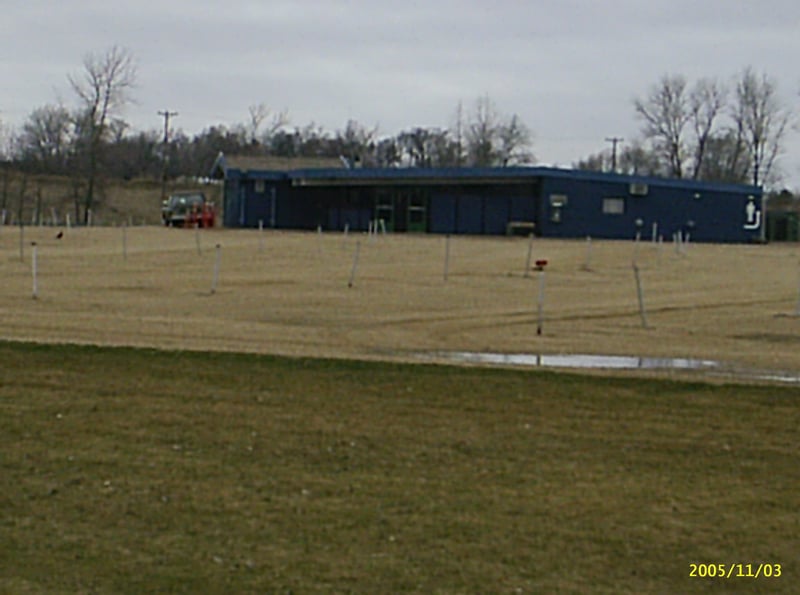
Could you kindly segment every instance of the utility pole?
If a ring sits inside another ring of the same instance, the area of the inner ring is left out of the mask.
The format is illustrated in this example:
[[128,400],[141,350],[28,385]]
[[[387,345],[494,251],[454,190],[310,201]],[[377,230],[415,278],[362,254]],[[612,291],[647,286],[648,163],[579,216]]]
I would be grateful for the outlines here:
[[618,137],[608,137],[604,140],[607,142],[612,143],[612,172],[616,173],[617,169],[617,148],[618,144],[624,141],[624,138]]
[[171,117],[178,115],[178,112],[172,112],[168,110],[158,111],[158,115],[163,116],[164,120],[164,133],[162,162],[162,201],[166,200],[166,192],[167,170],[168,156],[169,134],[169,121]]

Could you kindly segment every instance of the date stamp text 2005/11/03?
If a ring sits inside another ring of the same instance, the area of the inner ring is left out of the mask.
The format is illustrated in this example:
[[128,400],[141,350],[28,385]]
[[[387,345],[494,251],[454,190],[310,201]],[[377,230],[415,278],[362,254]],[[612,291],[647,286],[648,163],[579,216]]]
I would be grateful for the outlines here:
[[689,578],[720,578],[724,579],[743,578],[780,578],[782,575],[782,568],[781,564],[771,563],[736,563],[732,564],[718,563],[689,563]]

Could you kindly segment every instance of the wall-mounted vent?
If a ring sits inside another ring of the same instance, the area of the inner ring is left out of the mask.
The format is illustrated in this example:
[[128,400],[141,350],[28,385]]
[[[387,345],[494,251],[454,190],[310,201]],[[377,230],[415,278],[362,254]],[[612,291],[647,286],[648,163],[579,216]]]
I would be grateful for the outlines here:
[[647,184],[643,183],[631,183],[629,186],[629,194],[633,196],[645,196],[648,194],[649,188]]

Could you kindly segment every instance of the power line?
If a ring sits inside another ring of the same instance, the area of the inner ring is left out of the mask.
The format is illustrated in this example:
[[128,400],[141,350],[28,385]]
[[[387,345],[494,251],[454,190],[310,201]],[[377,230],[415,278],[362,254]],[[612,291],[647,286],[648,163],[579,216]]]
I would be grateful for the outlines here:
[[617,148],[618,144],[624,141],[624,138],[618,137],[608,137],[604,140],[607,142],[612,143],[612,172],[616,173],[617,169]]
[[164,146],[168,145],[169,133],[169,121],[171,117],[180,115],[177,112],[172,112],[168,110],[158,111],[157,114],[164,117]]

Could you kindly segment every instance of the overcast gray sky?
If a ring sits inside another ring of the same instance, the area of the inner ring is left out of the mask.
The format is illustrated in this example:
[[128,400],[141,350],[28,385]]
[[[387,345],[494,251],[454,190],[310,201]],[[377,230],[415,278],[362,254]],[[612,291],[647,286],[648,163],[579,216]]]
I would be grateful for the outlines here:
[[[66,75],[80,73],[83,57],[89,52],[102,53],[113,45],[125,46],[135,57],[138,68],[137,102],[125,115],[137,130],[158,129],[164,124],[156,111],[167,109],[180,112],[173,125],[191,135],[213,124],[231,125],[248,120],[248,106],[264,102],[276,110],[287,109],[293,126],[315,122],[330,131],[340,130],[351,117],[387,136],[413,126],[451,126],[459,100],[468,111],[477,97],[488,94],[502,114],[518,113],[534,133],[534,152],[541,163],[569,166],[582,157],[608,148],[605,137],[636,138],[639,128],[631,102],[667,73],[685,75],[691,82],[703,76],[731,80],[748,65],[776,79],[783,102],[800,114],[800,3],[796,0],[536,0],[408,0],[401,2],[354,0],[160,0],[115,1],[111,0],[0,0],[3,16],[0,22],[0,117],[6,124],[19,125],[33,108],[62,99],[67,105],[75,102]],[[800,190],[800,131],[790,133],[781,165],[789,185]]]

